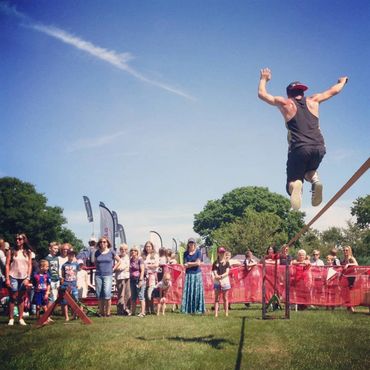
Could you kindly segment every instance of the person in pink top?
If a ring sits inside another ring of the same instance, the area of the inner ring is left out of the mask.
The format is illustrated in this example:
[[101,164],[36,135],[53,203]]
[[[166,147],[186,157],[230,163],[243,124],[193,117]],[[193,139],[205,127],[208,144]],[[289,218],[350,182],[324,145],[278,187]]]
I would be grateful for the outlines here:
[[8,325],[14,325],[14,305],[17,304],[19,313],[19,321],[20,325],[27,325],[23,319],[24,307],[24,298],[27,288],[30,284],[30,276],[32,268],[32,262],[31,253],[32,251],[28,243],[28,240],[25,234],[17,234],[16,239],[16,247],[12,250],[8,250],[6,254],[6,270],[5,268],[6,284],[9,289],[9,294],[10,298],[9,305],[9,320]]

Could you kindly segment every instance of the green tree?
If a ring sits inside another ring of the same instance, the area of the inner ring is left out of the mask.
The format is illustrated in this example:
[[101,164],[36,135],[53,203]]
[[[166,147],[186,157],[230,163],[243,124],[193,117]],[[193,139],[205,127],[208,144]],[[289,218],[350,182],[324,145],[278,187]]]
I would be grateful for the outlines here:
[[283,244],[287,239],[287,233],[283,229],[283,220],[275,214],[266,212],[260,212],[247,208],[244,213],[243,217],[237,219],[233,222],[224,224],[216,230],[212,232],[211,237],[217,245],[224,245],[231,250],[234,254],[239,253],[244,254],[247,248],[251,248],[256,255],[263,256],[267,247],[273,244]]
[[321,240],[324,245],[329,248],[331,248],[337,246],[342,246],[344,241],[344,237],[342,228],[336,227],[330,227],[330,228],[322,232],[321,236]]
[[313,250],[317,249],[321,251],[321,258],[325,258],[323,257],[328,254],[328,246],[324,251],[322,247],[321,236],[318,230],[314,229],[310,229],[302,236],[301,241],[301,247],[309,254],[311,254]]
[[370,195],[366,195],[365,197],[360,197],[356,199],[357,200],[353,202],[353,206],[351,208],[351,215],[356,216],[357,220],[356,224],[362,229],[364,229],[369,228],[370,224]]
[[304,224],[303,219],[304,213],[290,210],[290,203],[288,199],[281,195],[270,192],[266,187],[254,187],[250,186],[246,187],[237,188],[223,195],[221,199],[208,201],[201,213],[195,214],[194,225],[194,231],[200,234],[206,241],[207,245],[211,245],[213,241],[212,236],[216,230],[222,227],[235,222],[241,219],[248,208],[258,213],[264,212],[275,215],[282,221],[281,226],[282,232],[286,233],[288,239],[294,236]]
[[52,207],[47,205],[47,198],[42,194],[38,193],[33,185],[15,178],[7,177],[2,177],[0,181],[0,235],[12,244],[17,233],[24,233],[28,236],[30,243],[33,247],[37,255],[41,257],[46,255],[48,251],[48,243],[52,241],[69,242],[78,249],[82,247],[82,241],[76,238],[72,231],[63,226],[66,222],[62,208],[58,207]]
[[370,230],[361,228],[358,224],[355,224],[347,220],[347,227],[343,229],[343,246],[348,245],[352,247],[353,253],[357,260],[359,264],[364,264],[368,265],[370,262],[370,254],[369,256],[370,248]]

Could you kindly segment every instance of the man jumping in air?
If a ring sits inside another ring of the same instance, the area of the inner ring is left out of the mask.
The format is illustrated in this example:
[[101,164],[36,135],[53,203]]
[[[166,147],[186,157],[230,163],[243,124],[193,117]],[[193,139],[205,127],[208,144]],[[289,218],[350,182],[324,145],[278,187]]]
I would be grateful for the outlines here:
[[271,78],[271,71],[267,67],[261,70],[258,93],[258,97],[269,104],[277,107],[283,115],[288,132],[288,145],[289,143],[287,166],[287,182],[286,189],[291,198],[291,205],[293,209],[298,210],[301,206],[303,181],[305,180],[311,183],[312,199],[312,205],[317,206],[321,204],[322,200],[322,192],[323,186],[319,179],[317,171],[318,167],[326,152],[324,139],[321,132],[319,124],[319,104],[324,101],[329,99],[340,92],[348,81],[348,77],[341,77],[336,84],[324,92],[316,94],[306,98],[303,93],[309,88],[307,86],[297,81],[291,83],[287,86],[286,90],[288,98],[280,96],[273,96],[268,93],[266,89],[266,84]]

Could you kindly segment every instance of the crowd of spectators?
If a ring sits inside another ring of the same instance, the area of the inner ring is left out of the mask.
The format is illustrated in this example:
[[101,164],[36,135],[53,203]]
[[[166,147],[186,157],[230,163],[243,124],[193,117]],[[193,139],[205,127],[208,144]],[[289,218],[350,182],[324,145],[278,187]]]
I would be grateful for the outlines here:
[[[94,290],[98,303],[98,315],[106,317],[111,316],[112,292],[117,291],[117,315],[122,315],[143,317],[149,314],[165,314],[167,296],[172,284],[171,275],[165,272],[165,266],[179,263],[173,251],[162,248],[157,252],[151,240],[146,242],[142,250],[136,246],[129,248],[127,244],[121,244],[116,254],[108,237],[102,237],[97,241],[93,236],[89,241],[89,247],[77,253],[71,244],[54,242],[49,243],[49,252],[47,256],[36,256],[25,234],[18,234],[15,239],[15,244],[12,249],[7,241],[0,239],[0,288],[7,287],[9,294],[9,325],[14,325],[14,317],[17,312],[20,325],[27,325],[24,316],[32,312],[38,316],[57,298],[60,287],[68,289],[76,300],[86,297],[88,291]],[[261,260],[254,255],[251,249],[246,249],[244,261],[232,258],[229,250],[225,247],[218,247],[217,257],[212,266],[212,274],[215,300],[214,305],[215,317],[219,312],[219,301],[221,297],[226,317],[229,309],[228,293],[231,287],[229,275],[231,268],[244,265],[247,272],[260,278],[260,271],[254,267],[263,262],[267,265],[292,265],[295,269],[293,283],[305,286],[306,273],[311,267],[333,266],[341,266],[345,269],[358,265],[350,246],[344,246],[342,261],[337,256],[338,250],[334,247],[323,260],[318,249],[313,250],[311,257],[302,249],[298,250],[296,256],[290,256],[288,245],[283,245],[279,251],[273,246],[269,246]],[[202,314],[206,312],[204,285],[201,269],[202,262],[202,254],[194,238],[189,238],[183,257],[183,265],[185,276],[182,292],[181,312],[191,314]],[[66,320],[69,320],[67,301],[62,301],[62,310]],[[355,281],[353,277],[348,277],[348,287],[352,288]],[[90,267],[94,267],[94,277],[85,270]],[[140,305],[139,312],[135,312],[138,300]],[[158,303],[156,310],[154,302]],[[349,310],[355,310],[350,305]]]

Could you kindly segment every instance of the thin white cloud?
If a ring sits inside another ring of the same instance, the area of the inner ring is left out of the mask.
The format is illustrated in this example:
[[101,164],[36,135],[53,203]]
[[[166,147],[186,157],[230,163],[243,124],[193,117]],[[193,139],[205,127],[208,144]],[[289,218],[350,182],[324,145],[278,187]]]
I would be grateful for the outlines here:
[[59,28],[53,26],[49,26],[34,22],[26,15],[17,11],[15,7],[11,7],[3,3],[0,6],[0,10],[7,15],[28,21],[24,25],[32,29],[47,35],[89,54],[94,57],[112,65],[117,68],[124,71],[134,77],[143,82],[153,85],[169,92],[180,96],[190,100],[195,100],[192,96],[178,89],[164,83],[153,80],[143,75],[130,66],[127,62],[133,59],[132,53],[119,53],[113,50],[109,50],[94,44],[79,37],[73,35]]
[[0,11],[7,15],[8,16],[16,17],[16,18],[24,20],[28,20],[29,18],[29,17],[22,13],[18,11],[17,10],[15,6],[11,6],[6,3],[0,3]]
[[78,139],[78,140],[74,142],[69,144],[66,149],[68,153],[70,153],[86,149],[89,149],[96,148],[111,144],[113,142],[118,138],[124,134],[124,131],[120,131],[109,135],[103,136]]

